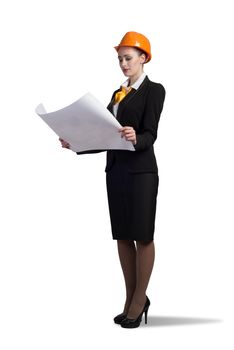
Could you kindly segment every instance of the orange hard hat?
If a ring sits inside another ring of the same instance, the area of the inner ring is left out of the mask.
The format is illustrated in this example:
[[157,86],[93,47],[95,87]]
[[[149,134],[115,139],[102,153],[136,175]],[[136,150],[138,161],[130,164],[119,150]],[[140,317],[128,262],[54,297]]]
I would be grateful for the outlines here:
[[151,48],[149,40],[142,34],[132,31],[128,32],[123,36],[123,37],[119,45],[114,47],[116,50],[117,51],[118,51],[120,47],[127,46],[134,47],[139,49],[145,52],[147,56],[146,59],[145,63],[149,62],[150,61],[152,57],[151,52]]

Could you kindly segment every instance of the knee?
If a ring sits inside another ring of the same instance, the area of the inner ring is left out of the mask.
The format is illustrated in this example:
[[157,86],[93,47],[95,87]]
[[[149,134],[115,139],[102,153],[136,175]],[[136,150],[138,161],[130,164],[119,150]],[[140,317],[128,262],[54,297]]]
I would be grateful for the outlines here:
[[127,240],[117,240],[117,243],[120,245],[133,245],[134,243],[134,241],[133,240],[129,240],[125,239]]
[[145,246],[151,244],[153,244],[153,240],[137,240],[136,243],[137,246]]

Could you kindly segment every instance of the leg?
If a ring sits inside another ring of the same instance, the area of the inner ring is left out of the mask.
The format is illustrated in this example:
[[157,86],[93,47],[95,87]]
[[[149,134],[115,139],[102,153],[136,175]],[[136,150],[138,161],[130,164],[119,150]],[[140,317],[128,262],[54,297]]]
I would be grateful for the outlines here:
[[128,313],[127,317],[135,319],[141,312],[144,306],[146,299],[146,291],[152,271],[154,263],[155,255],[155,251],[154,242],[153,240],[149,242],[140,241],[136,241],[137,247],[136,261],[137,273],[137,282],[136,286],[130,307]]
[[124,276],[126,289],[126,300],[123,313],[127,313],[136,287],[136,248],[133,240],[117,240],[118,248],[118,252],[120,261]]

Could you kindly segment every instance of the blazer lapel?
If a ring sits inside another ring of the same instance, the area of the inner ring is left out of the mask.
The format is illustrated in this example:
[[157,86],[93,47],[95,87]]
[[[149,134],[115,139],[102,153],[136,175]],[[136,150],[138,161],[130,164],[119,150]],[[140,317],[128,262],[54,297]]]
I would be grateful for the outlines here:
[[[149,81],[149,79],[147,75],[137,90],[134,89],[134,88],[120,101],[117,112],[116,119],[119,120],[121,115],[122,114],[125,107],[132,99],[133,97],[139,93],[144,86],[146,86]],[[113,114],[114,96],[113,98],[107,107],[109,111]],[[121,90],[121,88],[117,90],[116,91],[115,93]]]
[[119,120],[120,114],[121,116],[123,110],[127,104],[132,98],[135,94],[136,94],[137,90],[133,89],[120,101],[117,112],[116,119]]
[[147,75],[141,84],[138,88],[137,90],[133,89],[126,95],[124,99],[120,102],[118,107],[116,119],[120,119],[125,107],[133,98],[133,97],[137,96],[138,93],[141,92],[142,88],[146,86],[149,80],[148,76]]

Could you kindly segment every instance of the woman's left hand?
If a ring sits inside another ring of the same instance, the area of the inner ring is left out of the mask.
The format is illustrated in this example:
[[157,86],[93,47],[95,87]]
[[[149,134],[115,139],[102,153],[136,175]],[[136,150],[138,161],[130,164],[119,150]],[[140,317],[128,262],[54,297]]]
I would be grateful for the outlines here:
[[119,132],[121,132],[121,137],[124,137],[125,135],[125,139],[128,141],[133,141],[131,142],[135,145],[137,141],[136,140],[136,133],[133,127],[127,126],[125,126],[121,128],[120,127]]

